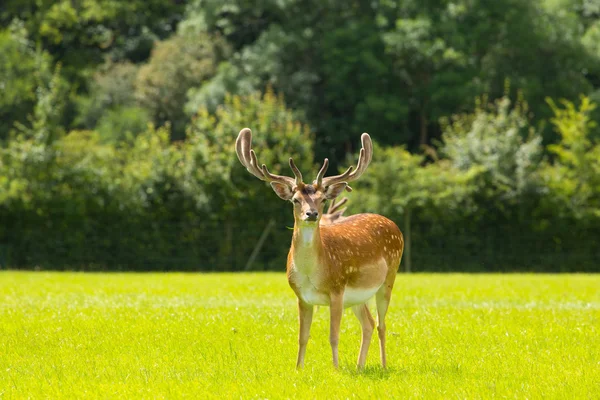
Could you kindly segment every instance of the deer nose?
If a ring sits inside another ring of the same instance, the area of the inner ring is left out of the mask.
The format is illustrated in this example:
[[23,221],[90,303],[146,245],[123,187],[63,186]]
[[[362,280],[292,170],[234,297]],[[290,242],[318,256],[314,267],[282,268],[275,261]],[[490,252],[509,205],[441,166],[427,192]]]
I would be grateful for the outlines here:
[[318,216],[318,211],[308,211],[306,212],[307,218],[307,220],[313,221],[317,221],[316,220]]

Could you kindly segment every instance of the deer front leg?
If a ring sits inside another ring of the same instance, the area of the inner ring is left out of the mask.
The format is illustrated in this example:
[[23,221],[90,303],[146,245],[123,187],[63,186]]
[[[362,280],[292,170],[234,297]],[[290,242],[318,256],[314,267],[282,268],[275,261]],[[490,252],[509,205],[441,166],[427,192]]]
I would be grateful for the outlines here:
[[335,368],[338,368],[339,363],[338,360],[338,349],[339,339],[341,320],[343,312],[343,292],[335,294],[333,292],[330,296],[330,342],[332,353],[333,364]]
[[297,360],[297,369],[304,367],[304,361],[306,349],[309,338],[313,314],[313,306],[305,303],[300,299],[298,300],[299,316],[299,346]]

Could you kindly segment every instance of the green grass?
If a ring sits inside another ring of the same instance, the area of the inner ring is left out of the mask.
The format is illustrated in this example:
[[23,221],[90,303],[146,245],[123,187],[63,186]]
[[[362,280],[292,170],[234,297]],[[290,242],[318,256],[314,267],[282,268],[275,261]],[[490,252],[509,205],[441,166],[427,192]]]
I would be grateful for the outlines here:
[[304,371],[294,370],[297,345],[297,314],[295,298],[282,274],[109,274],[1,272],[0,277],[0,399],[27,398],[337,398],[540,398],[573,399],[600,398],[600,275],[399,275],[388,316],[388,370],[379,367],[377,336],[372,342],[366,370],[358,373],[354,365],[359,346],[361,328],[349,309],[342,322],[339,371],[332,368],[328,340],[328,308],[320,308],[315,315]]

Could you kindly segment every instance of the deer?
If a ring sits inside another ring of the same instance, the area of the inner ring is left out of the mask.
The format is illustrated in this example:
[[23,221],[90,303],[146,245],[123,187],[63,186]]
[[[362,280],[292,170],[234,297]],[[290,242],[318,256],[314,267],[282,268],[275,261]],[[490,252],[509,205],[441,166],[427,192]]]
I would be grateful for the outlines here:
[[320,225],[327,225],[338,222],[342,221],[345,217],[343,215],[346,210],[346,207],[340,208],[348,202],[348,198],[344,198],[338,202],[336,202],[336,199],[332,199],[329,206],[327,212],[323,214],[320,220]]
[[390,302],[393,287],[404,249],[403,235],[395,223],[384,216],[369,213],[355,214],[333,224],[320,224],[325,202],[334,200],[343,192],[352,190],[349,183],[358,179],[364,173],[372,158],[373,147],[370,136],[364,132],[361,137],[362,146],[356,168],[351,166],[342,174],[325,177],[330,162],[326,157],[313,183],[304,183],[302,174],[290,156],[288,163],[295,177],[272,174],[265,164],[259,164],[256,154],[252,147],[252,132],[248,127],[240,131],[236,141],[236,152],[240,162],[255,177],[268,183],[280,198],[293,204],[294,224],[291,244],[287,259],[287,280],[297,299],[299,319],[298,350],[296,364],[297,369],[303,368],[308,340],[315,306],[329,306],[330,321],[329,338],[334,369],[339,367],[339,340],[342,315],[345,308],[351,307],[361,326],[362,335],[357,365],[358,370],[364,368],[375,325],[375,321],[368,307],[368,301],[375,295],[377,316],[377,327],[382,367],[386,369],[386,329],[385,318]]

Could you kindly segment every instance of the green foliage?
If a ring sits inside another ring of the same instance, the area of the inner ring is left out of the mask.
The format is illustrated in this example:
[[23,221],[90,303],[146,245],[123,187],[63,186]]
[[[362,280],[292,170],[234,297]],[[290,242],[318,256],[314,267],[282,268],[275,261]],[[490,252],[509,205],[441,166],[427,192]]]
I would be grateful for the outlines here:
[[145,109],[138,107],[122,107],[115,110],[109,110],[99,119],[97,126],[98,131],[104,140],[115,143],[123,142],[137,135],[145,130],[150,122],[150,118]]
[[[249,96],[227,96],[223,105],[212,115],[205,109],[200,109],[187,134],[186,160],[183,164],[187,174],[194,176],[208,187],[210,207],[213,220],[218,221],[224,236],[220,238],[221,254],[230,254],[231,248],[236,247],[234,265],[243,265],[256,243],[257,237],[256,233],[263,229],[269,219],[274,219],[279,225],[292,225],[292,208],[272,192],[271,187],[259,181],[242,167],[234,152],[235,140],[240,129],[247,125],[253,130],[253,147],[256,151],[260,163],[264,163],[275,173],[291,175],[287,160],[292,157],[308,179],[313,161],[313,143],[307,126],[300,123],[286,107],[282,96],[277,96],[269,89],[265,94],[255,93]],[[290,238],[279,236],[273,239],[271,245],[280,250],[276,259],[269,266],[283,266]],[[233,233],[234,225],[239,227]]]
[[[0,216],[4,224],[0,227],[0,241],[13,247],[11,265],[22,266],[34,264],[48,267],[81,266],[85,268],[119,268],[122,264],[153,269],[149,263],[177,253],[167,266],[185,269],[208,262],[226,269],[243,266],[255,243],[257,233],[271,217],[282,224],[292,218],[290,207],[240,166],[233,150],[238,130],[248,121],[254,121],[255,145],[261,161],[277,172],[290,173],[281,161],[292,155],[308,173],[312,164],[312,141],[307,127],[298,123],[281,98],[269,91],[263,95],[257,93],[247,97],[229,96],[215,114],[200,110],[184,142],[171,143],[169,129],[148,127],[127,141],[111,142],[105,133],[90,131],[74,131],[46,140],[46,130],[34,131],[35,135],[19,135],[0,150]],[[267,254],[264,265],[274,262],[282,263],[289,237],[274,237],[277,251]],[[233,230],[238,221],[244,221],[247,225]],[[178,229],[163,229],[166,223]],[[43,237],[54,237],[50,242]],[[20,235],[10,235],[19,230]]]
[[[356,194],[351,195],[350,209],[354,212],[371,212],[380,213],[398,222],[404,235],[405,245],[402,267],[407,271],[413,269],[414,259],[412,247],[414,229],[419,236],[421,227],[431,225],[434,221],[438,231],[458,223],[471,216],[473,209],[472,199],[477,187],[474,182],[480,171],[476,166],[464,172],[455,168],[445,160],[425,165],[425,156],[411,154],[403,148],[393,147],[383,148],[375,146],[376,159],[371,162],[368,172],[358,181]],[[427,240],[422,238],[415,248],[421,251],[427,248]],[[417,256],[416,261],[417,268],[422,268],[424,264],[423,259]],[[441,266],[427,263],[431,267],[438,269]]]
[[590,19],[589,14],[567,13],[540,0],[529,2],[518,0],[459,2],[436,1],[423,3],[411,1],[398,3],[265,1],[258,4],[241,0],[217,1],[191,2],[187,8],[187,18],[182,24],[186,29],[221,33],[231,43],[235,52],[215,78],[193,92],[188,110],[203,105],[211,107],[228,92],[245,94],[250,90],[261,90],[267,83],[284,94],[293,108],[302,110],[311,126],[316,129],[319,156],[329,156],[336,164],[345,155],[338,152],[340,148],[351,149],[353,132],[369,131],[383,144],[407,144],[412,151],[420,144],[427,144],[440,133],[438,119],[471,109],[473,96],[489,93],[493,98],[502,96],[506,79],[510,79],[531,106],[534,118],[541,119],[549,114],[543,99],[547,95],[574,97],[580,92],[588,92],[594,83],[594,75],[588,74],[594,61],[581,42],[579,20]]
[[425,156],[411,154],[403,148],[390,147],[386,148],[376,146],[374,151],[377,155],[375,160],[370,164],[368,171],[357,183],[357,193],[352,195],[351,210],[357,212],[369,211],[382,213],[392,218],[401,220],[406,213],[416,209],[423,210],[436,208],[440,215],[452,216],[463,213],[474,190],[472,181],[477,175],[479,170],[475,168],[462,172],[454,168],[447,162],[443,161],[425,164]]
[[25,123],[29,114],[33,113],[38,98],[37,89],[48,82],[52,76],[52,68],[49,55],[45,52],[38,49],[30,42],[22,25],[16,23],[8,30],[0,30],[0,87],[2,94],[0,98],[0,140],[6,138],[16,122]]
[[527,198],[539,194],[542,189],[540,185],[539,172],[543,154],[542,139],[538,132],[530,125],[528,105],[520,98],[513,107],[509,98],[505,96],[495,102],[490,104],[485,97],[479,99],[474,113],[457,115],[442,121],[443,132],[440,152],[449,159],[456,168],[463,171],[476,167],[481,169],[479,194],[488,200],[498,200],[512,204],[525,202]]
[[266,201],[256,192],[265,194],[264,188],[269,185],[262,185],[241,166],[234,151],[237,132],[250,121],[254,136],[253,145],[260,158],[260,162],[268,165],[270,169],[278,173],[289,174],[287,160],[290,156],[296,158],[298,167],[308,171],[312,163],[312,142],[307,126],[301,124],[286,107],[283,98],[269,90],[263,95],[256,93],[245,97],[235,96],[227,96],[223,105],[218,108],[214,114],[210,114],[207,109],[200,109],[187,133],[190,159],[186,163],[186,167],[192,173],[202,166],[213,171],[218,178],[213,192],[215,205],[223,206],[225,212],[217,215],[224,215],[236,208],[239,202],[256,196],[258,201],[264,204],[283,204],[276,196],[271,196],[271,201]]
[[[330,146],[327,150],[331,154],[331,148],[339,148],[353,141],[360,132],[372,132],[382,142],[387,144],[407,142],[410,137],[405,130],[399,128],[407,118],[410,109],[399,92],[402,88],[390,73],[390,62],[385,56],[385,50],[382,38],[375,26],[375,20],[360,15],[361,9],[355,9],[351,14],[355,20],[352,24],[345,24],[336,18],[326,22],[331,25],[326,31],[313,33],[322,37],[320,41],[321,47],[317,56],[319,69],[313,74],[318,77],[315,96],[309,115],[311,122],[324,132],[336,132],[326,139],[326,143]],[[319,121],[317,125],[312,122]]]
[[[426,17],[421,15],[414,18],[402,18],[397,20],[395,29],[383,35],[386,46],[386,51],[392,59],[395,73],[406,89],[407,101],[419,117],[419,144],[425,144],[429,143],[428,132],[428,125],[438,120],[448,109],[452,110],[453,104],[461,105],[465,99],[470,98],[475,92],[474,84],[468,74],[473,74],[473,68],[469,69],[468,61],[469,57],[463,49],[457,48],[452,43],[445,40],[448,35],[440,26],[440,22],[432,19],[436,16]],[[458,5],[454,14],[463,15]]]
[[104,114],[109,111],[116,111],[122,107],[130,107],[135,106],[135,81],[140,67],[126,61],[121,63],[109,63],[98,69],[90,79],[88,93],[79,97],[77,100],[78,116],[74,123],[86,129],[94,129]]
[[206,109],[211,112],[215,112],[218,107],[224,103],[227,94],[234,93],[238,95],[248,95],[256,91],[259,86],[258,80],[249,75],[243,75],[238,67],[229,62],[222,62],[218,67],[214,77],[200,86],[188,89],[188,101],[185,105],[185,110],[186,114],[192,116],[196,114],[199,109]]
[[[575,0],[428,1],[380,2],[349,1],[201,0],[186,2],[158,0],[145,1],[89,0],[84,2],[60,1],[9,0],[0,5],[0,22],[19,22],[27,32],[26,38],[63,65],[62,73],[80,96],[87,94],[95,70],[107,61],[145,62],[154,46],[155,58],[141,71],[136,92],[157,126],[169,121],[176,139],[183,137],[186,118],[202,106],[214,111],[228,92],[243,95],[264,90],[267,85],[284,94],[291,108],[299,110],[315,130],[319,158],[329,156],[335,165],[352,147],[353,132],[370,131],[383,145],[405,145],[412,151],[440,136],[439,118],[472,110],[472,98],[487,92],[493,99],[503,95],[504,81],[508,78],[529,103],[536,122],[550,116],[544,97],[575,99],[579,93],[589,94],[600,85],[596,42],[598,13],[594,2]],[[67,103],[66,128],[94,128],[99,116],[82,126]],[[232,48],[216,56],[215,49]],[[556,139],[543,130],[546,140]]]
[[48,83],[39,86],[36,91],[36,102],[32,114],[28,116],[28,123],[15,122],[16,130],[26,136],[34,139],[37,143],[44,144],[49,144],[64,133],[63,115],[65,104],[65,98],[67,97],[69,88],[66,82],[62,78],[60,74],[60,65],[57,65],[54,73]]
[[596,58],[596,59],[600,58],[600,20],[598,20],[586,30],[585,34],[581,37],[582,43],[592,56]]
[[[234,93],[238,95],[247,95],[253,92],[262,90],[265,86],[265,82],[271,85],[275,84],[284,93],[283,86],[290,83],[283,70],[285,66],[282,61],[286,47],[292,45],[292,38],[279,26],[273,26],[263,33],[253,44],[233,54],[227,62],[222,63],[214,77],[198,87],[189,90],[189,102],[186,106],[188,113],[192,115],[201,107],[206,107],[213,110],[223,102],[227,93]],[[297,99],[304,96],[310,88],[310,83],[300,78],[294,87],[296,91],[293,97]],[[290,80],[296,80],[292,76]]]
[[135,96],[135,84],[140,68],[134,64],[127,62],[120,63],[109,63],[95,73],[91,82],[88,94],[77,98],[78,116],[76,120],[76,124],[86,129],[97,129],[104,141],[116,143],[127,140],[146,130],[148,123],[153,121],[148,110],[139,106]]
[[339,150],[350,143],[354,132],[366,131],[375,132],[390,143],[404,116],[402,100],[398,98],[396,88],[391,81],[384,55],[384,47],[374,21],[357,1],[348,5],[334,2],[266,2],[263,10],[251,2],[235,1],[217,2],[194,2],[188,9],[193,18],[201,19],[209,32],[222,32],[229,40],[236,51],[230,59],[231,66],[223,71],[198,94],[195,104],[207,104],[205,92],[220,93],[231,91],[245,93],[251,88],[260,90],[268,85],[285,94],[291,107],[302,110],[310,125],[319,133],[317,151],[335,161],[343,157]]
[[68,0],[6,0],[0,7],[0,22],[9,22],[15,18],[23,20],[35,43],[41,43],[57,60],[62,62],[71,77],[79,76],[89,65],[97,65],[103,61],[103,55],[110,52],[117,58],[127,57],[139,61],[148,57],[152,41],[172,32],[182,10],[182,5],[177,2],[158,0],[90,0],[75,2]]
[[594,224],[600,217],[600,142],[591,139],[590,134],[593,128],[597,126],[596,122],[590,119],[590,114],[597,106],[586,97],[582,97],[579,107],[567,100],[561,101],[562,108],[549,98],[548,102],[555,116],[550,120],[561,139],[559,143],[548,146],[548,150],[555,156],[555,161],[545,169],[545,177],[552,192],[550,201],[559,206],[558,210],[567,211],[580,221],[587,224]]
[[[168,130],[150,128],[135,137],[131,144],[123,144],[119,147],[105,142],[98,133],[91,131],[73,131],[49,144],[39,144],[36,140],[20,137],[2,151],[3,172],[0,179],[5,189],[0,204],[0,213],[4,222],[0,230],[0,242],[9,243],[14,250],[11,264],[48,266],[85,264],[87,268],[106,267],[119,268],[121,264],[140,265],[150,259],[168,254],[173,246],[188,243],[173,232],[162,232],[155,225],[170,219],[176,209],[181,212],[181,218],[195,216],[187,221],[192,225],[206,214],[206,202],[195,201],[200,197],[206,198],[201,183],[191,187],[182,177],[179,163],[182,157],[178,148],[170,143]],[[190,247],[189,257],[198,257],[199,249]],[[17,237],[10,234],[15,229],[23,233]]]
[[136,79],[136,97],[142,107],[146,108],[157,124],[163,124],[169,120],[173,126],[175,139],[182,138],[186,123],[184,111],[184,105],[187,100],[187,92],[190,87],[199,86],[206,80],[214,75],[218,64],[226,50],[226,45],[217,37],[212,37],[206,34],[198,35],[182,33],[156,44],[148,64],[141,67]]
[[[64,100],[65,112],[62,123],[64,132],[74,128],[95,128],[89,124],[81,125],[76,111],[77,95],[85,95],[95,68],[108,60],[131,60],[137,62],[147,60],[154,41],[171,34],[177,22],[181,18],[183,5],[179,2],[159,0],[133,0],[129,1],[111,0],[90,0],[73,2],[69,0],[7,0],[0,3],[0,24],[6,26],[10,24],[19,26],[19,30],[25,33],[23,43],[27,42],[30,50],[17,58],[12,57],[13,53],[0,48],[1,57],[11,57],[10,63],[0,62],[2,66],[17,65],[19,70],[13,71],[19,78],[9,80],[16,83],[23,82],[24,86],[19,91],[19,104],[13,109],[0,107],[0,138],[4,137],[14,121],[23,122],[30,110],[35,84],[26,82],[34,82],[53,68],[44,64],[51,61],[62,66],[61,75],[70,87],[70,95]],[[0,81],[4,81],[5,75],[0,65]],[[35,58],[35,66],[30,66],[29,58]],[[50,78],[41,78],[45,82]]]
[[251,43],[257,39],[264,30],[268,28],[270,23],[281,19],[284,15],[286,7],[294,8],[296,1],[283,2],[276,0],[190,0],[186,8],[186,17],[181,23],[181,28],[187,31],[201,32],[206,30],[219,32],[224,35],[237,51],[245,45]]

